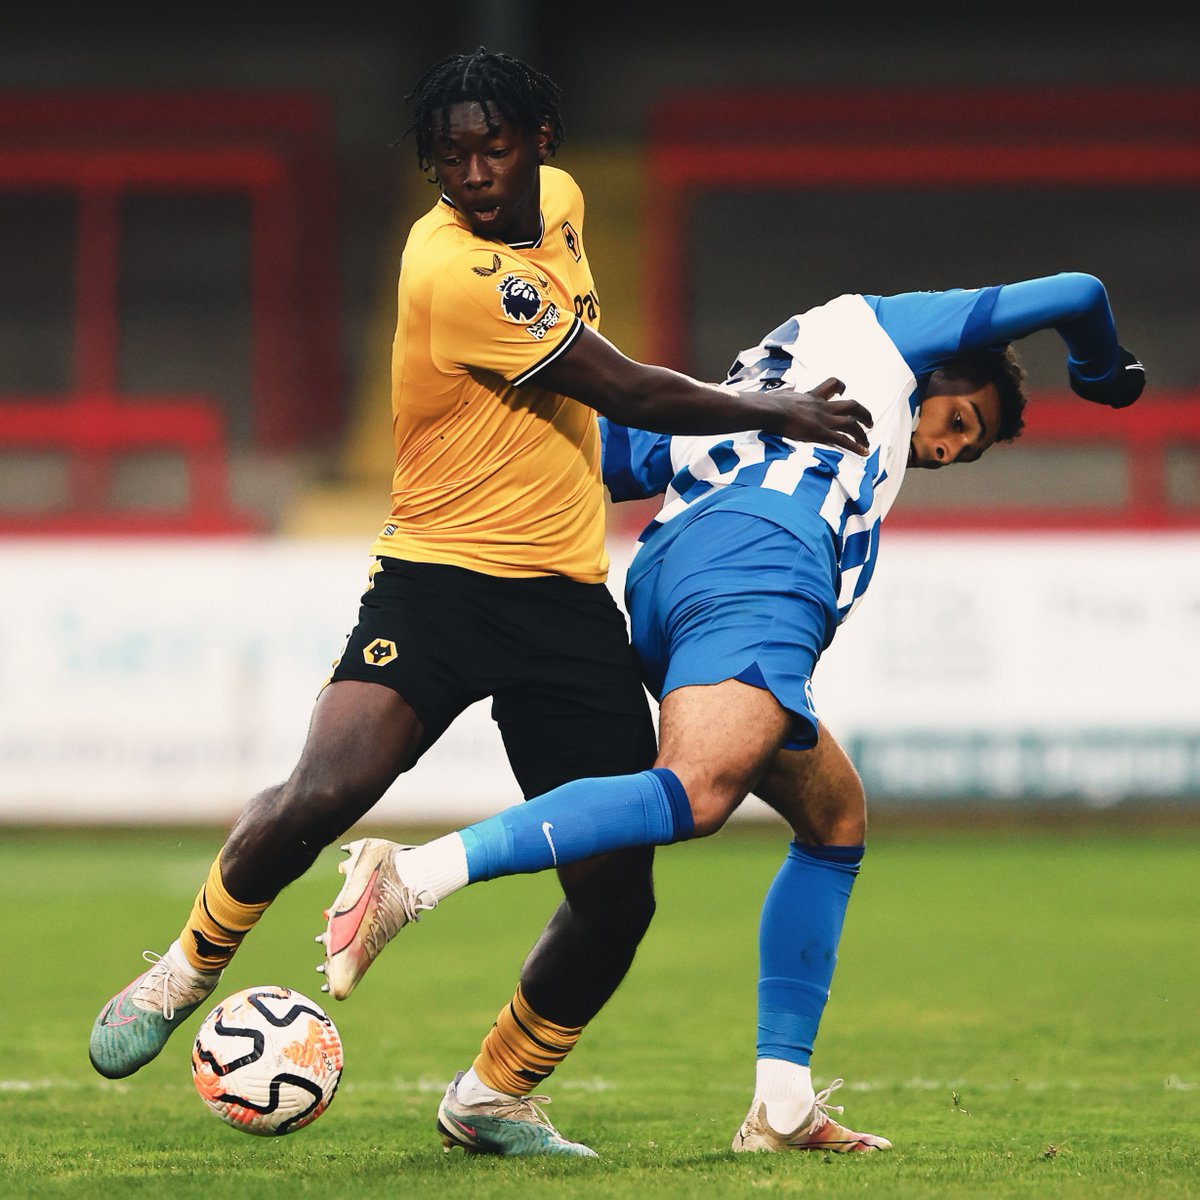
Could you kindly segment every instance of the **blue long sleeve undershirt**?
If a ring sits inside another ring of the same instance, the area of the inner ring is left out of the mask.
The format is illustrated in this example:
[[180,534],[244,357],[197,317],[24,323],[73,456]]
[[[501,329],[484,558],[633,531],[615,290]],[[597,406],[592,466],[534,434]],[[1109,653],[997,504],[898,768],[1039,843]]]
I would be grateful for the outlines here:
[[1037,331],[1053,328],[1065,343],[1068,353],[1068,371],[1077,378],[1088,382],[1109,378],[1116,366],[1118,345],[1115,326],[1106,290],[1100,280],[1090,274],[1070,272],[1001,286],[991,312],[990,331],[995,342],[1014,341]]

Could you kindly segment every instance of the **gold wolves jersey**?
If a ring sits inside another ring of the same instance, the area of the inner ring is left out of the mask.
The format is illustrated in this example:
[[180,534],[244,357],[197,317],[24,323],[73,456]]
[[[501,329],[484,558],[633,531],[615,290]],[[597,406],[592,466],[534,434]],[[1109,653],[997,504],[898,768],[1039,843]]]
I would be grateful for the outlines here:
[[560,169],[541,167],[542,232],[535,242],[510,245],[476,236],[446,199],[413,225],[402,258],[392,372],[392,407],[396,461],[390,518],[372,546],[372,554],[463,567],[496,576],[515,577],[561,574],[583,582],[603,582],[607,571],[597,418],[591,408],[537,386],[537,372],[572,345],[586,323],[597,326],[600,312],[582,242],[583,196],[572,178]]

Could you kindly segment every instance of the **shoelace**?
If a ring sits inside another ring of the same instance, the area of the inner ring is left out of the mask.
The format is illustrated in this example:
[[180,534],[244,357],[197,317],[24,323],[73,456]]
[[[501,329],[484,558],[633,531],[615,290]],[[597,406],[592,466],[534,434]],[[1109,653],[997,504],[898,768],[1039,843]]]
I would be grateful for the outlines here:
[[174,1002],[169,991],[173,972],[168,958],[146,949],[142,954],[143,960],[151,964],[151,970],[146,974],[146,978],[136,991],[140,992],[158,982],[152,978],[161,967],[162,986],[161,1011],[165,1020],[172,1021],[175,1014]]
[[528,1095],[488,1101],[488,1107],[498,1110],[497,1116],[531,1116],[534,1121],[557,1135],[557,1131],[539,1105],[550,1105],[551,1097],[544,1095]]
[[376,910],[376,919],[364,934],[364,942],[368,955],[373,959],[406,923],[419,921],[419,913],[435,909],[438,901],[428,892],[415,893],[402,884],[398,886],[385,877],[379,881],[380,890],[386,899],[386,903],[380,904]]
[[830,1084],[815,1095],[813,1105],[814,1119],[805,1132],[809,1137],[821,1128],[831,1119],[829,1113],[836,1113],[840,1116],[844,1111],[844,1106],[829,1104],[829,1099],[832,1093],[843,1086],[844,1080],[840,1077],[833,1080]]

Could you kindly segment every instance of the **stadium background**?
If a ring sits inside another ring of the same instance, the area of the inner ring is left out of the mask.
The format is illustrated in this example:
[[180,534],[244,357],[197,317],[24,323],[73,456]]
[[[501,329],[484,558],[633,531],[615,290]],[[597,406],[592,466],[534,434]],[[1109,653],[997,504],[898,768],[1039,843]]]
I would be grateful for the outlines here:
[[[568,137],[556,161],[581,179],[589,202],[585,237],[611,338],[625,350],[711,377],[780,317],[841,292],[972,286],[1069,269],[1090,270],[1109,284],[1123,340],[1149,363],[1150,391],[1133,411],[1113,415],[1066,396],[1057,339],[1040,334],[1022,346],[1034,393],[1028,438],[967,471],[910,479],[890,523],[876,584],[816,676],[818,706],[857,758],[876,809],[907,809],[1199,807],[1200,755],[1194,680],[1200,677],[1200,352],[1196,337],[1200,151],[1199,17],[1140,5],[1135,19],[1065,6],[1007,6],[1003,19],[924,5],[919,19],[865,9],[816,16],[795,5],[749,3],[707,15],[678,6],[549,7],[480,1],[381,17],[349,8],[319,17],[262,5],[233,18],[103,11],[9,15],[0,48],[0,821],[225,821],[250,793],[286,773],[300,745],[313,696],[352,621],[390,477],[387,378],[396,275],[405,228],[433,199],[404,142],[404,92],[434,58],[482,43],[526,57],[563,84]],[[518,797],[484,709],[473,711],[375,813],[379,819],[440,820],[488,812]],[[614,591],[646,508],[613,509]]]

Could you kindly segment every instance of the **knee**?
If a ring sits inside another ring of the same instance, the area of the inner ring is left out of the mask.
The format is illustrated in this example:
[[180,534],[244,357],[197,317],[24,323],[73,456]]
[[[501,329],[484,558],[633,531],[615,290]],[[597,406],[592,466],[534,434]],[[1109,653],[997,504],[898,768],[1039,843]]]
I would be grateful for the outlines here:
[[815,750],[788,755],[759,785],[758,794],[787,821],[801,843],[811,845],[858,845],[864,843],[867,829],[866,796],[859,774],[831,740]]
[[810,811],[807,833],[814,845],[860,845],[865,843],[867,828],[866,803],[865,794],[856,776],[852,783],[846,783],[823,804]]
[[226,854],[236,852],[245,846],[253,844],[270,835],[275,826],[275,820],[279,805],[279,798],[286,785],[278,784],[267,788],[252,798],[242,809],[232,827],[226,843]]
[[692,759],[681,755],[668,756],[663,755],[657,765],[672,771],[684,789],[692,817],[692,838],[708,837],[721,829],[749,792],[750,781],[740,767],[733,767],[713,769],[711,764],[696,765]]
[[298,787],[285,789],[280,806],[280,824],[302,838],[306,843],[323,846],[329,844],[349,828],[374,802],[377,797],[364,797],[348,786],[329,783],[312,783]]
[[719,831],[724,825],[745,796],[746,792],[704,784],[695,784],[687,789],[693,821],[693,837],[707,837]]
[[816,845],[839,846],[852,846],[865,844],[866,838],[866,818],[865,813],[843,816],[827,825],[816,830],[814,840]]
[[354,822],[363,810],[363,802],[344,787],[305,778],[294,774],[287,782],[265,789],[248,804],[239,818],[231,835],[232,842],[269,838],[282,844],[298,842],[320,849],[334,840]]
[[621,896],[620,902],[610,910],[610,927],[625,941],[640,942],[652,922],[656,909],[656,902],[652,887],[641,889],[633,889]]
[[560,870],[559,874],[565,897],[574,919],[604,930],[607,936],[617,935],[638,942],[652,921],[656,908],[652,873],[653,849],[647,847],[603,855]]

